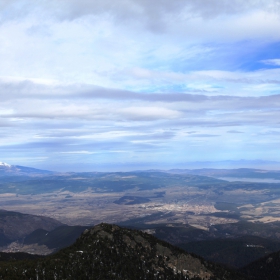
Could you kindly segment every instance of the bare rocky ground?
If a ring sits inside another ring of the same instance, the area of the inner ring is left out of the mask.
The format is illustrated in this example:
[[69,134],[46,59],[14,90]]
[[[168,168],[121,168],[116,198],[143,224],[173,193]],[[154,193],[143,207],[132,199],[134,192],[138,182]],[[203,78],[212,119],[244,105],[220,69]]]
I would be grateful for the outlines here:
[[49,249],[48,247],[44,245],[40,245],[36,244],[26,245],[22,244],[22,242],[13,242],[6,246],[0,247],[0,252],[10,253],[23,252],[36,255],[48,255],[55,251],[53,249]]

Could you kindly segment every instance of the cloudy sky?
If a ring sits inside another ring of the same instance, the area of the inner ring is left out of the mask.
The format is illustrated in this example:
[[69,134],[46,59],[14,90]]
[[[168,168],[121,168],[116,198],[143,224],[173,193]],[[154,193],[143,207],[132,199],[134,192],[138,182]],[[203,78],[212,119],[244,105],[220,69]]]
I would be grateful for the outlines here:
[[143,168],[183,168],[191,162],[255,160],[280,161],[280,0],[116,0],[0,0],[0,161],[22,165],[61,171],[72,170],[125,170]]

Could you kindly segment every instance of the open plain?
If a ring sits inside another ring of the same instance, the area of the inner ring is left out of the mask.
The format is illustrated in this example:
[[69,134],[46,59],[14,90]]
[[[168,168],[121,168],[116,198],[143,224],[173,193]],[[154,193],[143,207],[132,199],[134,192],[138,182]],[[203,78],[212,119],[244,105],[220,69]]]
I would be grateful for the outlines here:
[[233,223],[243,220],[254,222],[271,222],[280,221],[280,192],[279,183],[263,183],[253,182],[233,181],[220,180],[213,177],[189,174],[175,174],[171,172],[164,172],[153,171],[149,172],[105,173],[76,173],[49,175],[45,175],[41,177],[31,177],[27,180],[2,183],[0,202],[3,209],[51,217],[70,225],[91,225],[102,222],[117,223],[140,218],[146,223],[173,223],[188,224],[207,230],[211,225]]

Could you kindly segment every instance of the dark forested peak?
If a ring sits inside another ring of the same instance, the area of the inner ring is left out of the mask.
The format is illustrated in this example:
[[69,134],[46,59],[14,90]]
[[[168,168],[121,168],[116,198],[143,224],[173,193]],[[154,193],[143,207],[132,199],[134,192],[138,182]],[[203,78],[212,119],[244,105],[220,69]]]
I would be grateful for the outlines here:
[[[122,258],[127,258],[129,262],[135,261],[135,266],[145,268],[144,270],[150,271],[150,274],[164,277],[167,275],[172,278],[161,278],[164,279],[190,279],[194,278],[199,279],[217,279],[215,278],[222,270],[224,275],[225,279],[239,279],[239,275],[233,276],[232,272],[227,271],[220,267],[210,264],[202,259],[193,255],[189,254],[182,250],[166,242],[160,240],[149,234],[136,230],[132,230],[109,224],[103,223],[89,229],[85,230],[83,234],[77,242],[98,244],[104,249],[109,249],[110,255],[115,254]],[[162,279],[160,278],[151,278],[154,279]]]
[[232,280],[245,279],[237,273],[227,270],[220,266],[209,263],[200,258],[193,255],[189,254],[182,250],[141,231],[131,230],[114,225],[102,223],[92,228],[85,230],[73,245],[64,249],[53,255],[37,260],[25,262],[2,263],[0,267],[0,279],[91,279],[126,279],[128,280],[139,279],[225,279]]

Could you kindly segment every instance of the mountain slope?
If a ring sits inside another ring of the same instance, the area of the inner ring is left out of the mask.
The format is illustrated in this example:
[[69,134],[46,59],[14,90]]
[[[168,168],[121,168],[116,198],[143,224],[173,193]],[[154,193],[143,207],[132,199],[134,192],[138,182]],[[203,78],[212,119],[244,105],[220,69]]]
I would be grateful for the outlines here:
[[64,225],[59,227],[58,227],[51,231],[47,231],[43,229],[38,229],[33,232],[27,236],[25,238],[23,244],[28,245],[34,244],[43,245],[47,246],[50,249],[54,249],[56,250],[72,245],[87,227],[83,226],[70,226]]
[[84,232],[81,236],[73,245],[45,258],[32,261],[8,262],[2,263],[0,267],[0,279],[91,279],[125,279],[129,280],[138,279],[226,279],[230,280],[247,279],[234,272],[226,270],[222,267],[206,262],[199,258],[189,254],[182,250],[141,231],[131,230],[112,225],[104,224],[100,224]]
[[22,252],[12,253],[10,253],[0,252],[0,262],[8,261],[23,260],[28,260],[42,258],[42,256],[38,255],[30,254]]
[[[56,220],[47,217],[24,214],[17,212],[10,211],[0,210],[0,235],[2,244],[0,246],[3,246],[12,241],[20,239],[24,237],[32,232],[37,229],[42,229],[50,231],[58,227],[63,225],[62,223]],[[7,242],[3,242],[4,239]]]
[[244,236],[237,238],[217,239],[192,242],[181,244],[176,245],[180,247],[186,250],[186,251],[194,253],[203,257],[204,258],[213,262],[220,263],[227,265],[231,267],[239,268],[244,266],[270,253],[280,250],[280,242],[273,240],[266,239],[254,236]]
[[257,280],[276,280],[280,279],[280,251],[273,253],[256,261],[241,269],[241,271],[248,275],[250,275],[250,279]]

